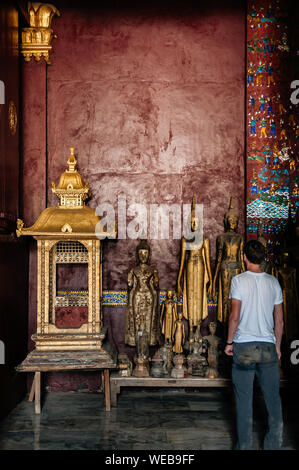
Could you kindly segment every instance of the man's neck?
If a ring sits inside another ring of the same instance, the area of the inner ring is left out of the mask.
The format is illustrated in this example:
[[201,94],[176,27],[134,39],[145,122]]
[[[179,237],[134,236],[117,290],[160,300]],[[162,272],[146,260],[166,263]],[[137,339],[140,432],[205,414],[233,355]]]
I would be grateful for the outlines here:
[[249,271],[255,273],[262,273],[263,271],[261,269],[259,264],[257,264],[251,263],[247,261],[246,266],[247,264],[247,271]]

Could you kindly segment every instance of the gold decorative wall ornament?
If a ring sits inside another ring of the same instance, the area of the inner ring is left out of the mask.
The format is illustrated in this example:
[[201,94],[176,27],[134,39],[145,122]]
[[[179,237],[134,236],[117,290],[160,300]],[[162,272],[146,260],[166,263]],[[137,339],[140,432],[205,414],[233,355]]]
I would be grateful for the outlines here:
[[54,5],[37,2],[28,2],[28,9],[30,21],[30,27],[22,29],[22,41],[21,50],[26,62],[29,62],[33,55],[38,62],[43,56],[47,64],[51,64],[49,55],[52,48],[52,39],[57,37],[51,28],[51,23],[54,15],[60,16],[60,12]]
[[[106,334],[106,328],[103,328],[101,307],[102,289],[102,240],[108,235],[112,238],[116,238],[116,231],[110,233],[100,230],[101,225],[100,220],[92,208],[85,206],[84,200],[88,197],[90,188],[82,179],[76,168],[76,161],[72,147],[71,154],[68,160],[68,169],[61,176],[57,188],[53,182],[52,187],[60,202],[58,206],[46,208],[31,227],[24,228],[24,223],[21,219],[17,220],[17,236],[32,235],[37,241],[38,248],[37,297],[37,332],[32,337],[36,344],[36,351],[73,350],[97,350],[104,358],[109,357],[107,350],[102,350],[102,344]],[[73,290],[71,287],[68,293],[70,301],[65,305],[62,301],[57,284],[59,278],[64,269],[71,269],[74,264],[85,272],[88,285],[88,292],[76,298],[72,295]]]
[[11,100],[9,101],[8,110],[8,122],[11,135],[15,135],[17,127],[17,114],[16,107],[13,101]]

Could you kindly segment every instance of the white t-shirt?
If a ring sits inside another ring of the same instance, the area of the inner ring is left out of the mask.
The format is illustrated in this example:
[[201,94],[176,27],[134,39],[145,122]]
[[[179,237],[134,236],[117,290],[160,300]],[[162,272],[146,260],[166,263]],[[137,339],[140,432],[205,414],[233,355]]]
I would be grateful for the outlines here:
[[282,291],[278,280],[273,276],[266,273],[256,273],[248,271],[232,278],[229,298],[241,300],[240,320],[234,336],[234,342],[241,343],[255,341],[269,342],[276,343],[276,339],[274,333],[274,319],[273,314],[274,306],[283,303]]

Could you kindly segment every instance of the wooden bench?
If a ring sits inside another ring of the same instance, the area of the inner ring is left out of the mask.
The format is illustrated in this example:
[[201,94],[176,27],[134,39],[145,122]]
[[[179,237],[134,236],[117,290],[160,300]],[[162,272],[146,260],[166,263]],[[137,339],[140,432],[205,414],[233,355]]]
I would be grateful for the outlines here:
[[88,371],[101,371],[105,405],[106,412],[111,410],[110,393],[110,370],[118,368],[116,363],[109,361],[102,356],[101,352],[93,351],[72,351],[60,352],[56,351],[46,352],[42,352],[33,350],[26,358],[16,369],[19,372],[34,372],[34,378],[29,395],[29,401],[32,402],[35,398],[35,414],[41,414],[41,372],[63,372],[75,370]]

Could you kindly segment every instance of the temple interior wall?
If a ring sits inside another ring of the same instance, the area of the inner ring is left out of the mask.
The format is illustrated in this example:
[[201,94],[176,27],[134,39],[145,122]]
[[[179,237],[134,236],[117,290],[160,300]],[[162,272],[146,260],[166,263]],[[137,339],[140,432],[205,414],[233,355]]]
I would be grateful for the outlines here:
[[[131,4],[113,9],[107,2],[96,8],[88,4],[67,6],[62,2],[56,2],[62,17],[54,19],[57,38],[53,42],[52,65],[31,62],[23,65],[24,82],[30,89],[23,102],[24,124],[23,154],[24,158],[23,217],[27,225],[34,222],[45,205],[56,205],[57,201],[51,190],[51,181],[57,182],[65,168],[70,146],[74,146],[79,170],[92,189],[91,207],[96,208],[100,203],[109,202],[117,212],[118,195],[125,195],[128,207],[131,203],[153,204],[190,204],[194,193],[199,204],[203,204],[204,232],[210,239],[212,264],[214,262],[216,236],[223,231],[223,217],[232,195],[237,201],[240,213],[239,231],[244,232],[244,87],[245,53],[245,2],[212,2],[195,6],[193,2],[151,2],[151,6]],[[103,289],[126,290],[128,269],[135,264],[136,240],[127,239],[106,243],[104,253]],[[175,286],[179,265],[180,240],[150,240],[152,252],[151,262],[159,271],[161,291]],[[124,344],[124,307],[104,307],[104,323],[108,326],[110,339],[121,350],[127,350]],[[34,268],[36,252],[32,245],[30,279],[29,347],[33,347],[30,335],[34,332],[36,311],[35,296],[36,277]],[[74,374],[55,374],[54,388],[73,388]],[[35,190],[28,191],[28,181]]]

